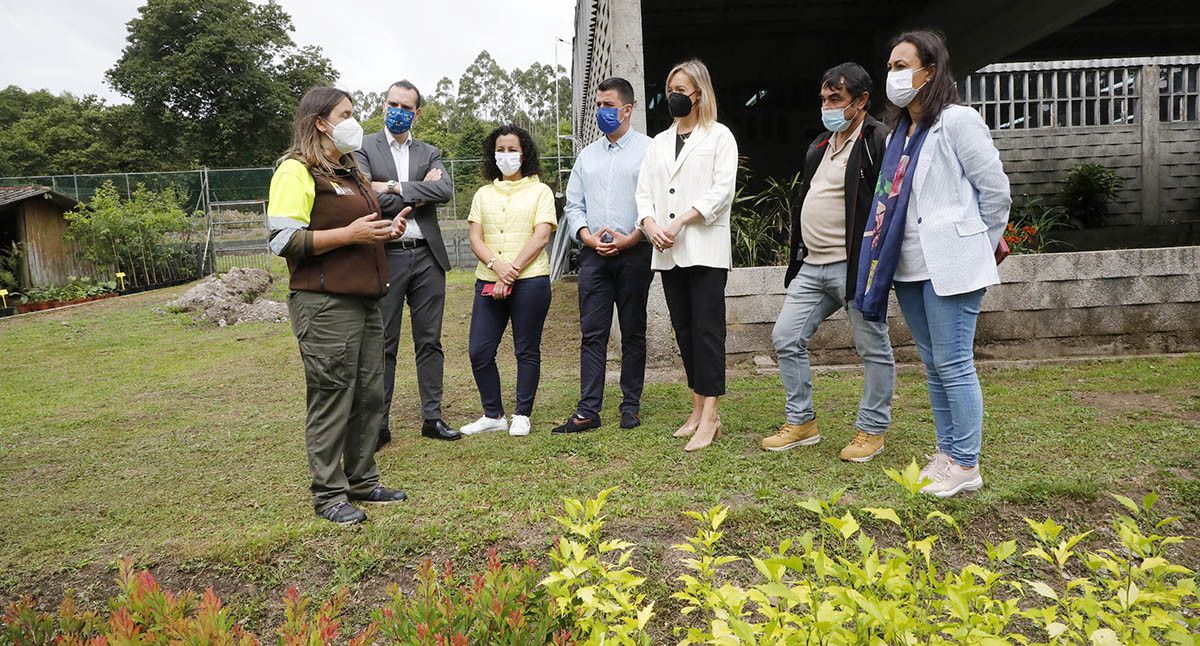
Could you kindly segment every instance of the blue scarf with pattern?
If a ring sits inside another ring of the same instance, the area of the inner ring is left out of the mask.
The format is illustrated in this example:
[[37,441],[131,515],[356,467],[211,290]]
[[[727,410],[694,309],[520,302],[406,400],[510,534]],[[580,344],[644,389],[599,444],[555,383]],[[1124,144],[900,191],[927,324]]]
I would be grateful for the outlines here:
[[900,258],[906,223],[906,216],[911,190],[910,171],[915,171],[917,161],[928,131],[920,125],[906,143],[905,136],[911,124],[911,117],[904,110],[901,114],[899,125],[893,133],[884,155],[875,192],[873,220],[869,221],[864,234],[863,248],[860,254],[855,290],[854,307],[862,312],[864,319],[877,322],[886,321],[889,295]]

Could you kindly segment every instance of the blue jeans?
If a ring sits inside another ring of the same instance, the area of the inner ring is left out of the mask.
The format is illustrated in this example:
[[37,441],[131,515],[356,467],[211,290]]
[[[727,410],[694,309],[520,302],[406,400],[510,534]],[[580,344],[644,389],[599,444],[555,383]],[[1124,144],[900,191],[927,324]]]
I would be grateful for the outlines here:
[[929,280],[917,282],[895,282],[894,286],[898,301],[927,372],[928,387],[935,425],[938,448],[960,466],[973,467],[977,465],[982,443],[983,402],[981,388],[974,364],[973,346],[977,320],[985,289],[958,295],[942,296],[936,295]]
[[789,424],[801,424],[814,419],[812,376],[808,355],[808,344],[820,324],[839,309],[846,309],[851,326],[856,349],[864,364],[864,389],[855,426],[868,434],[882,434],[889,425],[894,386],[894,362],[886,322],[865,322],[861,313],[846,304],[846,262],[825,265],[804,264],[790,284],[784,303],[773,330],[772,339],[779,363],[781,376],[786,392],[786,417]]

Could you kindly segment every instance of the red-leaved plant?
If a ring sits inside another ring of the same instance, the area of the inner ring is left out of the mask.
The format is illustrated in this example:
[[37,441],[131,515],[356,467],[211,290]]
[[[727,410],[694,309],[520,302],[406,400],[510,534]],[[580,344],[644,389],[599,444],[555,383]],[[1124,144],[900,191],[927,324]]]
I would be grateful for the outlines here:
[[483,572],[457,582],[452,564],[448,560],[438,569],[429,558],[422,561],[415,576],[416,590],[407,595],[393,585],[391,602],[373,615],[386,642],[431,646],[462,646],[485,643],[494,646],[543,645],[549,643],[562,646],[574,643],[569,630],[557,624],[552,615],[550,600],[538,583],[541,574],[535,561],[530,560],[521,565],[504,564],[494,547],[487,552],[487,566]]
[[[32,598],[26,597],[7,608],[3,616],[3,641],[19,646],[39,646],[50,644],[73,646],[117,646],[140,644],[204,644],[224,646],[259,646],[259,639],[236,622],[210,587],[197,599],[195,594],[164,591],[149,571],[135,570],[130,559],[120,561],[118,581],[119,594],[109,602],[110,616],[106,623],[94,612],[78,612],[71,596],[67,596],[54,614],[38,611]],[[285,646],[302,646],[339,643],[344,639],[340,618],[348,596],[346,590],[340,590],[313,615],[309,611],[309,602],[293,587],[285,598],[285,623],[278,629],[279,643]],[[362,646],[374,640],[378,630],[374,623],[347,641],[352,646]]]

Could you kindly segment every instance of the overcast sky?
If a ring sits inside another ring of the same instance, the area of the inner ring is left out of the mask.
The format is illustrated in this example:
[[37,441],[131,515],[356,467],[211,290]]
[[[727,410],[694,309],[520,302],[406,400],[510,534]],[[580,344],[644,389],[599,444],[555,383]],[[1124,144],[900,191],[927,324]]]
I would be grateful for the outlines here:
[[[519,3],[482,0],[357,0],[340,4],[308,0],[276,0],[293,17],[297,45],[320,45],[339,73],[338,86],[348,90],[378,91],[404,76],[424,91],[432,92],[438,80],[447,76],[455,81],[480,51],[486,48],[503,68],[526,67],[533,62],[554,63],[556,38],[572,41],[575,0],[523,0]],[[12,84],[24,88],[97,95],[116,103],[124,100],[104,83],[104,73],[117,61],[125,44],[127,22],[135,17],[144,0],[104,0],[95,3],[78,0],[0,0],[0,88]],[[571,55],[569,44],[558,44],[559,63],[569,71]]]

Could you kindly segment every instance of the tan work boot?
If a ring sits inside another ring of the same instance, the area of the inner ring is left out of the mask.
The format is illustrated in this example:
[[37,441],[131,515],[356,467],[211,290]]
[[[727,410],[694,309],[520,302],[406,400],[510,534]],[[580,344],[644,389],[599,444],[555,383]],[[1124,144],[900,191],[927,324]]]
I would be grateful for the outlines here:
[[787,423],[783,424],[775,435],[762,439],[762,449],[775,452],[783,451],[800,446],[811,446],[821,441],[815,418],[802,424],[793,424]]
[[841,450],[840,455],[841,460],[861,463],[868,462],[882,451],[884,447],[884,434],[870,434],[857,429],[856,435],[846,447]]

